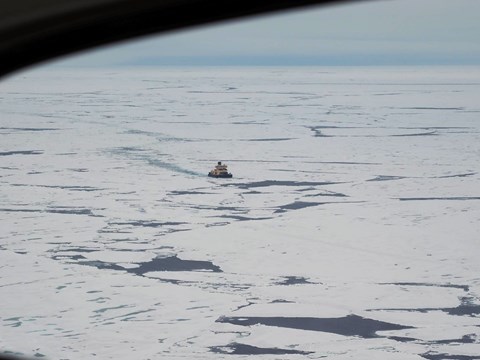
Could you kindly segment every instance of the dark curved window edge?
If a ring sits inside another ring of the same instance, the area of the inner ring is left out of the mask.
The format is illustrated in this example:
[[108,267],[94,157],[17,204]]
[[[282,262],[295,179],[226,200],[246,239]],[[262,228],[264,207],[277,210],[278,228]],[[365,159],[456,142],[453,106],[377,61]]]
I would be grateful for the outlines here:
[[[123,0],[100,0],[86,3],[81,6],[74,2],[75,8],[51,9],[39,15],[33,9],[31,14],[26,14],[25,21],[13,21],[11,26],[0,26],[0,77],[12,72],[34,64],[67,54],[145,35],[164,32],[192,26],[276,11],[312,6],[351,2],[366,1],[362,0],[232,0],[137,0],[133,1]],[[9,6],[4,4],[0,6],[0,10]]]

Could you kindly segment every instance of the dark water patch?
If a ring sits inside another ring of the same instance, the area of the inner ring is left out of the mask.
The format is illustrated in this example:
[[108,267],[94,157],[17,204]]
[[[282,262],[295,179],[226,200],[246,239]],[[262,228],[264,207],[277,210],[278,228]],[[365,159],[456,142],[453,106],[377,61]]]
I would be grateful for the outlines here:
[[243,191],[242,195],[259,194],[262,194],[262,192],[253,190],[250,191],[244,192]]
[[309,284],[317,284],[306,280],[308,279],[304,277],[294,276],[285,276],[283,281],[277,282],[276,285],[290,285]]
[[0,211],[5,212],[18,212],[35,213],[39,213],[43,212],[42,210],[30,209],[18,209],[4,208],[0,208]]
[[[126,268],[114,263],[99,261],[79,261],[75,264],[90,266],[100,269],[123,271],[137,275],[142,276],[146,273],[158,271],[199,271],[218,272],[222,272],[219,266],[214,265],[212,262],[207,261],[187,260],[183,260],[174,255],[169,257],[163,257],[155,258],[147,262],[141,263],[137,268]],[[168,280],[162,279],[166,281]]]
[[470,173],[465,173],[457,174],[447,175],[435,177],[433,178],[448,178],[461,177],[465,177],[472,176],[478,174],[475,172],[468,172]]
[[211,227],[221,226],[225,226],[230,224],[230,222],[215,222],[217,223],[206,224],[205,226],[206,228]]
[[304,196],[306,197],[349,197],[348,195],[341,193],[329,191],[324,192],[315,194],[308,194]]
[[311,191],[318,190],[314,187],[308,187],[301,189],[297,189],[296,192],[302,192]]
[[470,197],[464,196],[466,197],[420,197],[402,198],[398,198],[398,200],[403,201],[423,201],[438,200],[443,201],[441,200],[448,201],[457,201],[476,200],[480,200],[480,197]]
[[239,140],[241,141],[258,142],[272,142],[285,141],[294,140],[297,138],[261,138],[259,139],[249,139]]
[[20,317],[12,317],[5,319],[2,320],[4,321],[18,321],[23,317],[18,316]]
[[104,313],[111,310],[116,310],[130,307],[127,305],[120,305],[118,306],[112,307],[108,307],[102,308],[95,310],[93,310],[93,312],[99,314]]
[[62,207],[57,207],[53,208],[48,208],[43,212],[50,213],[58,214],[75,215],[85,215],[95,217],[102,217],[104,216],[94,214],[91,209],[84,208]]
[[452,110],[461,111],[465,109],[464,107],[401,107],[398,109],[411,110]]
[[94,302],[98,304],[102,304],[107,302],[107,301],[112,299],[109,297],[105,297],[101,296],[93,299],[86,300],[89,302]]
[[323,133],[323,131],[318,128],[314,127],[310,127],[310,130],[315,133],[314,134],[313,136],[316,137],[323,137],[321,138],[330,137],[334,137],[331,135],[327,135]]
[[428,343],[439,344],[469,344],[476,343],[476,335],[474,334],[467,334],[458,339],[449,339],[441,340],[431,341]]
[[39,187],[50,188],[54,188],[67,190],[76,191],[87,191],[85,192],[97,191],[106,190],[102,188],[98,188],[90,186],[54,186],[42,185],[38,185]]
[[[77,340],[81,337],[86,338],[84,337],[88,334],[84,333],[76,333],[72,334],[62,335],[62,337],[75,339]],[[79,351],[74,351],[77,352]]]
[[15,322],[10,323],[3,325],[6,326],[12,327],[14,328],[22,326],[22,322],[21,321],[17,321]]
[[[46,242],[46,244],[53,245],[68,245],[72,243],[69,241],[48,241],[50,242]],[[40,240],[43,238],[35,238],[33,239],[28,239],[31,240]]]
[[407,177],[401,176],[395,176],[383,175],[379,175],[374,178],[366,180],[367,181],[384,181],[397,180],[404,179]]
[[203,210],[210,210],[225,211],[229,211],[243,213],[247,213],[249,209],[240,207],[224,206],[218,206],[200,205],[194,205],[196,206],[191,206],[192,209]]
[[61,252],[72,252],[85,253],[89,253],[99,251],[99,249],[93,249],[78,247],[79,248],[74,248],[62,249],[58,251]]
[[394,283],[380,283],[380,285],[388,285],[409,286],[422,286],[433,287],[452,288],[461,289],[466,292],[470,291],[469,290],[469,286],[467,285],[447,284],[425,283],[407,282],[396,282]]
[[275,186],[299,186],[297,187],[306,186],[323,186],[327,185],[340,184],[337,182],[319,182],[297,181],[273,180],[264,180],[266,181],[261,181],[246,183],[231,183],[221,185],[223,186],[235,186],[242,189],[247,189],[264,187]]
[[43,151],[37,150],[26,150],[22,151],[12,151],[0,152],[0,156],[4,156],[19,155],[38,155],[43,154]]
[[476,343],[476,335],[474,334],[463,335],[462,338],[454,339],[435,340],[425,341],[416,338],[396,336],[388,336],[387,338],[395,341],[407,343],[412,342],[419,344],[426,345],[437,345],[460,344],[469,344]]
[[337,318],[290,317],[222,317],[216,320],[217,322],[243,326],[261,325],[306,330],[332,333],[345,336],[358,336],[364,338],[375,338],[382,337],[375,333],[381,331],[401,330],[415,328],[413,327],[396,324],[365,318],[355,315],[348,315],[348,316]]
[[[110,249],[117,252],[144,252],[150,250],[172,250],[175,248],[172,246],[160,246],[158,247],[153,248],[147,247],[149,248],[130,249]],[[127,241],[135,242],[135,240],[130,239]],[[146,243],[149,244],[149,242]]]
[[76,172],[85,173],[83,172],[87,172],[90,171],[86,168],[70,168],[72,169],[68,169],[68,170]]
[[121,321],[151,321],[151,315],[147,315],[147,318],[149,318],[149,320],[138,320],[136,316],[137,315],[145,313],[154,311],[154,309],[146,309],[148,310],[143,310],[130,313],[126,314],[116,317],[117,318],[121,318],[120,322]]
[[230,123],[233,125],[264,125],[267,123],[263,121],[234,121]]
[[143,275],[148,272],[159,271],[201,271],[218,272],[222,272],[219,266],[217,266],[212,263],[208,261],[186,260],[179,259],[177,256],[170,256],[172,257],[159,258],[155,258],[148,262],[142,263],[136,268],[124,269],[128,272],[133,273],[137,275]]
[[142,152],[146,151],[145,149],[137,147],[125,146],[124,147],[120,147],[114,148],[114,152]]
[[446,308],[440,309],[443,311],[451,315],[462,316],[468,316],[475,317],[476,315],[480,315],[480,305],[474,304],[467,302],[465,302],[460,305],[456,307],[452,308]]
[[188,282],[180,280],[174,279],[156,278],[155,279],[160,281],[164,283],[170,283],[168,284],[178,285],[183,284]]
[[409,342],[419,342],[419,339],[409,337],[393,336],[388,336],[387,338],[391,340],[397,341],[400,342],[408,343]]
[[58,208],[48,208],[44,210],[40,209],[30,209],[20,208],[16,209],[8,208],[0,208],[0,212],[14,212],[35,213],[51,213],[56,214],[79,215],[85,215],[95,217],[102,217],[104,216],[94,214],[91,209],[77,208],[66,208],[60,207]]
[[57,128],[30,128],[24,127],[26,128],[5,127],[0,127],[0,130],[5,130],[21,132],[33,132],[52,131],[61,130],[63,129]]
[[305,161],[305,163],[320,164],[324,164],[343,165],[382,165],[381,163],[363,162],[359,162],[339,161]]
[[466,316],[475,317],[480,314],[480,304],[474,304],[472,298],[461,298],[461,304],[455,307],[437,308],[394,308],[374,309],[370,309],[366,311],[378,311],[376,310],[385,311],[395,311],[412,312],[416,312],[425,313],[433,311],[439,311],[444,312],[450,315],[459,316]]
[[297,210],[321,205],[328,204],[327,202],[311,202],[295,201],[295,202],[277,207],[277,210],[274,211],[274,213],[283,213],[289,210]]
[[416,133],[406,134],[401,134],[389,135],[392,137],[412,137],[429,136],[438,136],[439,134],[435,131],[431,131],[429,132]]
[[276,299],[274,300],[273,300],[269,302],[270,304],[281,303],[295,303],[295,302],[287,300],[281,299]]
[[167,194],[172,195],[199,195],[210,194],[214,194],[209,192],[193,191],[171,191]]
[[[234,310],[231,311],[235,312],[237,311],[245,308],[255,304],[255,302],[249,301],[247,298],[247,304],[241,305],[239,306]],[[255,299],[251,299],[254,300],[258,300],[258,298],[253,298]]]
[[155,228],[169,226],[175,226],[187,224],[188,223],[182,222],[161,222],[155,221],[137,220],[137,221],[115,222],[110,222],[109,225],[129,226],[144,227],[148,227]]
[[237,215],[222,215],[217,217],[224,218],[233,219],[239,221],[246,221],[263,220],[268,220],[273,218],[271,217],[260,217],[258,218],[248,217]]
[[306,355],[314,353],[312,352],[302,351],[298,350],[275,348],[262,348],[240,343],[232,343],[225,346],[216,346],[210,347],[210,351],[214,353],[220,354],[239,355],[284,355],[291,354]]
[[429,353],[420,354],[420,356],[426,359],[433,360],[473,360],[480,359],[480,356],[470,355],[458,355],[442,353],[437,353],[427,352]]

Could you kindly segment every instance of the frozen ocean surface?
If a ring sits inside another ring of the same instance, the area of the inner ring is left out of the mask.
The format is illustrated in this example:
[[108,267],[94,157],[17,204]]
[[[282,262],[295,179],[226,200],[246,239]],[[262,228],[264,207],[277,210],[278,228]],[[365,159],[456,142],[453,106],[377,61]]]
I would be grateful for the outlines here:
[[[39,70],[18,74],[1,83],[0,169],[0,352],[53,359],[177,359],[260,358],[265,359],[480,359],[480,68],[387,68],[193,68],[73,70],[69,69]],[[224,161],[235,176],[231,179],[212,179],[205,176],[217,161]]]

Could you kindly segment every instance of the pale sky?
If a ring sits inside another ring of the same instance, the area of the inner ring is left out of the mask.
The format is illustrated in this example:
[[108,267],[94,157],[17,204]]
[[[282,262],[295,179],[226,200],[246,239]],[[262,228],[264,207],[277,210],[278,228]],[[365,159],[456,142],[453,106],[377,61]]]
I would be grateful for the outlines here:
[[54,65],[71,66],[200,65],[421,65],[445,65],[480,64],[480,0],[376,0],[330,6],[315,7],[232,21],[149,37],[87,53],[61,61]]

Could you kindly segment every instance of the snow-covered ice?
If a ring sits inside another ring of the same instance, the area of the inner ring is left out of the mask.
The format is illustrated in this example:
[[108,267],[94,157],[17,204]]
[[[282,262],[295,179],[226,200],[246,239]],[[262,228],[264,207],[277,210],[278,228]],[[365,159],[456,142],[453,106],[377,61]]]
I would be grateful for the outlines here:
[[[0,351],[28,356],[45,356],[51,359],[131,359],[180,358],[213,359],[231,357],[273,359],[316,358],[343,359],[480,359],[480,71],[479,67],[287,68],[40,69],[17,75],[0,83]],[[226,162],[233,179],[213,179],[205,176],[217,161]]]

